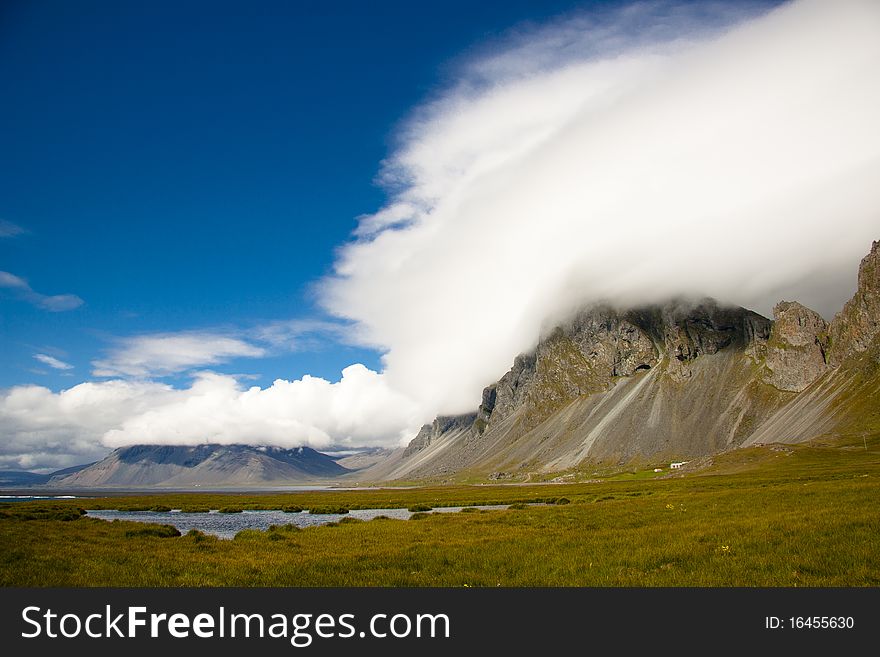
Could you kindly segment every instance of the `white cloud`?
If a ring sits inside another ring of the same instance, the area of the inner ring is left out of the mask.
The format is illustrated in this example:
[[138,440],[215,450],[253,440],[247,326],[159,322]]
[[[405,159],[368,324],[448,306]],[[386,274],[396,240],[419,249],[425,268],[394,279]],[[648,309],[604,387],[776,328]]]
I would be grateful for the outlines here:
[[121,426],[125,421],[170,400],[174,393],[173,389],[162,384],[143,382],[108,381],[99,383],[83,383],[56,394],[47,388],[35,385],[17,386],[0,392],[0,425],[2,432],[0,443],[0,469],[56,469],[92,461],[103,457],[109,450],[99,442],[104,433],[112,428]]
[[25,233],[25,229],[20,226],[9,221],[0,219],[0,238],[9,237],[13,237]]
[[512,30],[504,43],[490,43],[485,46],[482,54],[466,62],[464,74],[455,81],[455,94],[461,94],[465,90],[484,90],[499,83],[525,79],[561,68],[572,63],[626,56],[638,50],[643,55],[655,50],[661,53],[715,36],[737,23],[768,11],[772,4],[779,4],[779,0],[759,1],[739,0],[735,2],[704,0],[699,3],[677,2],[670,0],[641,0],[616,6],[594,7],[561,16],[542,25]]
[[56,370],[68,370],[73,369],[73,366],[63,361],[52,356],[40,353],[33,355],[35,359]]
[[316,349],[329,342],[338,343],[349,343],[352,339],[351,335],[352,327],[337,321],[332,321],[317,319],[296,319],[292,320],[279,320],[260,325],[248,331],[248,335],[254,340],[267,344],[273,348],[288,351],[299,351]]
[[406,397],[390,389],[381,375],[357,363],[344,369],[338,383],[307,375],[296,381],[276,380],[270,387],[241,389],[234,378],[214,373],[202,372],[189,389],[175,392],[168,401],[124,422],[120,428],[109,430],[104,436],[104,443],[112,447],[136,443],[202,444],[207,442],[225,444],[246,443],[291,447],[305,444],[318,448],[333,445],[361,445],[398,444],[402,438],[401,429],[417,429],[413,405]]
[[880,107],[880,2],[803,0],[725,31],[718,28],[740,14],[717,12],[719,5],[646,3],[593,19],[558,24],[516,37],[509,47],[466,66],[463,79],[413,115],[383,175],[394,191],[386,208],[361,220],[356,241],[343,247],[333,276],[323,285],[323,301],[329,312],[356,322],[364,343],[383,347],[387,385],[407,392],[428,415],[472,410],[482,388],[507,370],[515,354],[532,347],[543,325],[590,301],[607,298],[626,303],[653,301],[677,294],[706,294],[768,313],[778,298],[797,298],[830,316],[854,290],[857,263],[880,233],[880,133],[875,126]]
[[219,364],[238,357],[260,357],[266,354],[264,349],[238,338],[219,333],[194,331],[188,332],[141,335],[119,339],[116,345],[105,358],[94,361],[93,375],[102,377],[123,376],[139,377],[160,376],[182,372],[193,368]]
[[33,305],[52,312],[60,312],[75,309],[83,304],[83,300],[74,294],[48,295],[37,292],[22,278],[8,272],[0,271],[0,288],[12,289],[21,299]]
[[338,321],[315,319],[295,319],[267,322],[247,328],[195,330],[135,335],[115,339],[115,344],[104,357],[93,361],[93,375],[104,377],[159,377],[224,363],[236,358],[258,358],[278,353],[323,349],[330,343],[343,344],[352,342],[351,327]]
[[318,448],[330,446],[396,445],[418,427],[417,411],[409,400],[388,387],[382,375],[357,364],[344,369],[339,383],[309,376],[295,381],[277,380],[267,388],[252,387],[245,389],[232,377],[209,372],[200,372],[190,387],[179,389],[153,382],[115,380],[81,384],[57,393],[40,386],[17,386],[0,393],[0,420],[4,440],[0,442],[0,468],[59,468],[100,458],[111,448],[132,444],[164,444],[243,443],[289,447],[307,445]]
[[8,272],[0,271],[0,287],[1,287],[19,290],[29,290],[31,289],[25,280]]

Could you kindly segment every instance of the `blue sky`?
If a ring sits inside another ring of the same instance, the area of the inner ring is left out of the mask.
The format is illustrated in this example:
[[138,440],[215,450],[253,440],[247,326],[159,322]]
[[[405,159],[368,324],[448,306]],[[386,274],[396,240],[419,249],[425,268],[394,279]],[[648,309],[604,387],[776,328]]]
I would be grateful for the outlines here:
[[[450,75],[461,55],[523,22],[538,22],[579,5],[568,2],[334,2],[11,2],[0,10],[0,151],[0,219],[23,231],[0,239],[0,269],[27,281],[39,295],[78,295],[84,304],[70,311],[52,312],[28,302],[15,288],[0,290],[0,387],[32,382],[58,389],[89,377],[91,364],[121,336],[187,330],[245,330],[274,321],[318,316],[310,284],[331,269],[335,248],[349,237],[358,216],[379,209],[385,195],[374,179],[394,142],[395,126]],[[269,349],[264,359],[233,360],[217,368],[258,375],[258,383],[310,373],[336,380],[342,367],[355,361],[378,367],[377,353],[324,340],[297,351]],[[35,360],[35,354],[49,355],[74,367],[60,371]]]

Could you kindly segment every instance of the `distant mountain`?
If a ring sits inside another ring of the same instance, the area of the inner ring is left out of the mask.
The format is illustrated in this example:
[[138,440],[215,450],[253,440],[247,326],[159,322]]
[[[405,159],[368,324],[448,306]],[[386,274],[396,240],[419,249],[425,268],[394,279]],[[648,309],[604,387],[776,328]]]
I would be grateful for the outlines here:
[[328,454],[340,465],[350,470],[355,471],[364,469],[384,460],[392,453],[392,449],[377,447],[360,449],[349,453],[336,455]]
[[53,477],[49,483],[53,486],[69,488],[92,487],[173,487],[186,488],[208,486],[250,486],[295,484],[330,479],[350,472],[333,458],[307,447],[288,449],[239,445],[210,445],[197,446],[139,445],[117,449],[103,460],[70,475]]
[[69,475],[89,466],[93,464],[83,464],[59,470],[49,474],[42,474],[25,471],[0,471],[0,486],[12,487],[23,486],[21,487],[42,485],[47,484],[53,477]]
[[39,485],[47,483],[52,475],[34,473],[26,471],[0,471],[0,486],[26,486]]
[[744,308],[722,306],[709,298],[698,302],[677,301],[626,310],[607,304],[592,305],[543,336],[533,352],[520,355],[506,374],[484,390],[480,404],[474,412],[456,417],[440,417],[422,429],[410,444],[357,475],[364,480],[446,478],[466,470],[469,475],[503,478],[517,474],[564,471],[594,462],[615,463],[650,459],[655,462],[702,456],[756,443],[791,442],[880,431],[880,243],[876,242],[859,267],[857,292],[830,324],[813,311],[795,302],[779,302],[772,321]]

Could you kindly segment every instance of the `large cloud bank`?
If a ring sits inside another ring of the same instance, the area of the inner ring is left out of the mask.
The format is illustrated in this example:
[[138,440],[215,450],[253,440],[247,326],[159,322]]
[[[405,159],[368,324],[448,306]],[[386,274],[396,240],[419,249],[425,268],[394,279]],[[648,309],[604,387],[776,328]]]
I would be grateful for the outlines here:
[[4,437],[0,463],[22,467],[66,465],[124,444],[224,442],[315,446],[396,444],[438,413],[465,412],[477,404],[481,388],[504,373],[515,355],[534,346],[542,327],[590,301],[647,302],[678,294],[710,295],[767,313],[778,298],[796,298],[830,316],[853,291],[857,262],[880,232],[880,4],[874,0],[802,0],[762,14],[741,3],[641,3],[599,15],[576,16],[518,34],[463,66],[453,83],[412,114],[382,172],[390,200],[379,212],[362,218],[353,240],[341,248],[334,275],[320,283],[321,300],[330,314],[353,321],[356,339],[384,352],[382,373],[353,364],[337,384],[311,377],[248,390],[230,376],[201,373],[188,388],[178,390],[149,378],[268,353],[303,327],[278,326],[256,337],[163,334],[124,341],[95,365],[97,375],[119,379],[78,385],[59,394],[33,385],[0,393],[0,420]]
[[[448,414],[473,408],[481,387],[505,372],[513,355],[533,346],[543,323],[597,298],[629,302],[657,300],[676,294],[709,295],[768,313],[780,296],[795,297],[827,314],[833,313],[854,288],[856,263],[880,234],[880,75],[880,4],[872,0],[803,0],[704,39],[695,10],[659,4],[640,5],[605,17],[574,39],[565,24],[531,35],[519,46],[475,64],[460,85],[416,114],[386,169],[386,179],[397,188],[388,206],[361,221],[357,241],[343,249],[334,278],[325,283],[325,303],[332,312],[360,323],[362,339],[385,350],[385,376],[392,387],[410,392],[424,408]],[[646,25],[662,24],[661,42],[626,39]],[[611,51],[581,58],[578,45],[592,44],[590,28]]]
[[268,388],[243,388],[234,377],[208,372],[199,372],[190,387],[180,390],[159,382],[115,380],[83,383],[56,394],[43,386],[17,386],[0,396],[0,418],[4,440],[0,442],[0,469],[58,468],[101,458],[109,448],[138,443],[192,445],[205,443],[274,445],[285,447],[304,445],[320,448],[400,443],[402,428],[414,426],[418,419],[415,407],[407,397],[388,388],[382,376],[359,364],[345,368],[339,383],[308,376],[296,381],[277,380]]

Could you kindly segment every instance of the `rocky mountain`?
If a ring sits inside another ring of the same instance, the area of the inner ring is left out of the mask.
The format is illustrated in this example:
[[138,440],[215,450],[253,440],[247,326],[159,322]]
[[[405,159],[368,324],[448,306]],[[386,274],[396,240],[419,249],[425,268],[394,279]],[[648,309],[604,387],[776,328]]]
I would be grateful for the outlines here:
[[792,442],[880,429],[880,245],[875,242],[859,268],[857,292],[830,324],[800,303],[783,301],[775,307],[773,321],[743,308],[723,306],[708,298],[700,301],[673,300],[664,304],[624,310],[605,303],[588,307],[541,338],[533,352],[518,356],[509,371],[485,390],[475,412],[457,417],[440,417],[422,429],[409,445],[359,475],[366,479],[412,479],[467,474],[500,478],[512,473],[565,471],[587,462],[659,461],[701,456],[755,443]]
[[845,304],[843,309],[834,319],[830,328],[830,354],[829,365],[838,366],[854,353],[861,353],[870,349],[875,342],[880,329],[880,255],[878,251],[880,243],[874,241],[871,251],[861,262],[858,275],[858,287],[855,296]]
[[794,442],[880,431],[880,242],[875,242],[859,267],[857,291],[830,323],[798,302],[783,301],[775,306],[773,321],[745,308],[724,306],[711,299],[694,300],[674,299],[662,304],[625,309],[606,303],[589,306],[542,336],[534,350],[516,357],[510,370],[485,389],[473,413],[439,417],[424,426],[405,448],[390,451],[378,449],[332,457],[308,448],[285,449],[236,445],[165,446],[141,445],[118,449],[99,463],[50,475],[10,474],[10,482],[71,488],[103,487],[136,488],[248,487],[297,484],[338,478],[365,481],[440,479],[467,477],[506,479],[538,472],[563,472],[595,463],[683,460],[759,443]]
[[69,475],[53,477],[48,483],[52,486],[67,488],[111,487],[130,488],[154,487],[183,488],[214,486],[246,486],[285,485],[323,480],[340,476],[350,472],[331,457],[307,447],[288,449],[239,445],[201,445],[195,446],[137,445],[118,449],[104,459]]

